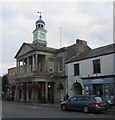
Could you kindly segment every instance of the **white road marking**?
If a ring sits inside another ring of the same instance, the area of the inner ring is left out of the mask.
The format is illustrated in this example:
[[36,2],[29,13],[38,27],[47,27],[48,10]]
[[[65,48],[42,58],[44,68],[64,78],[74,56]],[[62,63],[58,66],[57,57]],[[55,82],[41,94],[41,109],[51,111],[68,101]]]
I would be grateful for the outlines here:
[[51,108],[46,108],[34,106],[30,106],[30,108],[37,109],[42,109],[51,110],[55,110]]

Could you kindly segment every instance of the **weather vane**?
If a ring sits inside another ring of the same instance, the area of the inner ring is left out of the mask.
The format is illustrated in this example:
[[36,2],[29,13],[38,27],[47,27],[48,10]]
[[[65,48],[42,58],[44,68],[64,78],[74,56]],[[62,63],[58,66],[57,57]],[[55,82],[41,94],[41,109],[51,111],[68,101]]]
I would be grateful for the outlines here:
[[38,14],[40,14],[39,18],[41,19],[42,18],[41,13],[43,12],[38,12]]

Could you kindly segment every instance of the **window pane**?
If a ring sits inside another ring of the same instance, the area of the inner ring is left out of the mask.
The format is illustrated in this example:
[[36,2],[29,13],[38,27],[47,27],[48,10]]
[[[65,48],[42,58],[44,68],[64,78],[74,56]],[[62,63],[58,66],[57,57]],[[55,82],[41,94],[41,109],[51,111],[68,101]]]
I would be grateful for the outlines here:
[[76,97],[73,97],[69,100],[72,101],[76,101]]
[[94,98],[97,102],[101,102],[103,100],[99,97],[94,97]]
[[100,63],[100,59],[96,60],[95,61],[94,59],[93,64],[94,73],[100,73],[101,72]]
[[78,64],[74,64],[74,75],[79,75],[80,74],[79,71],[79,62]]
[[86,97],[84,96],[79,96],[77,100],[78,101],[85,101],[86,99]]

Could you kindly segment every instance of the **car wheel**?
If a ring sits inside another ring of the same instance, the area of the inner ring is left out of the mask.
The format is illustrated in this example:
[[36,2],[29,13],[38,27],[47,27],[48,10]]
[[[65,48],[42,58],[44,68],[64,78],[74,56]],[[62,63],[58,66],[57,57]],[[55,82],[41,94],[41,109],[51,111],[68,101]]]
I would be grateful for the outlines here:
[[68,109],[66,109],[66,105],[62,105],[61,108],[64,112],[65,111]]
[[88,113],[89,111],[89,110],[88,106],[84,106],[83,108],[83,112]]

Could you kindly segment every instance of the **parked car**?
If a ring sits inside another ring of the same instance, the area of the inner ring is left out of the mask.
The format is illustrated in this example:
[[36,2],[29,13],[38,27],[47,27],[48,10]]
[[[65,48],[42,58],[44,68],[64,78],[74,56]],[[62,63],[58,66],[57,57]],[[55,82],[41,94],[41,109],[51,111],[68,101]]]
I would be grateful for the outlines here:
[[108,108],[106,102],[102,101],[102,99],[100,97],[96,96],[92,95],[94,96],[88,95],[80,95],[72,97],[67,100],[62,102],[61,104],[61,108],[63,111],[66,110],[81,110],[86,113],[93,111],[107,111]]

